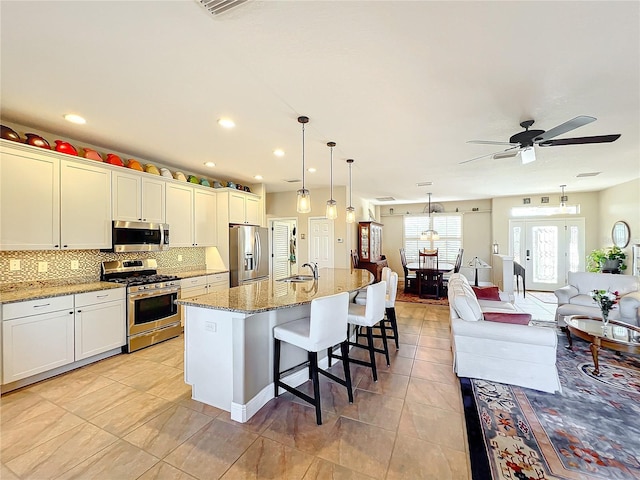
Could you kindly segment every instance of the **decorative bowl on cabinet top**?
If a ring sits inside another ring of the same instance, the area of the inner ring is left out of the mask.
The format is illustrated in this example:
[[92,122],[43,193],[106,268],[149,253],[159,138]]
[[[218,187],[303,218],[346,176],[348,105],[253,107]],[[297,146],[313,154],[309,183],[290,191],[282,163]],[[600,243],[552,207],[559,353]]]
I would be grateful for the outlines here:
[[117,155],[112,153],[108,153],[105,162],[113,165],[120,166],[124,167],[124,163],[121,158]]
[[156,166],[152,164],[146,164],[145,167],[145,172],[156,175],[160,175],[160,172]]
[[46,149],[51,149],[51,147],[47,140],[38,135],[31,133],[25,133],[26,138],[25,143],[38,147]]
[[133,159],[129,159],[127,163],[127,167],[134,170],[140,171],[144,171],[144,169],[141,164],[137,160]]
[[175,171],[173,175],[174,179],[181,181],[187,181],[187,179],[183,173],[179,171]]
[[160,172],[161,176],[168,178],[173,178],[173,176],[169,169],[163,167],[163,168],[160,169]]
[[86,147],[84,147],[83,157],[89,159],[98,161],[102,162],[103,160],[100,154],[96,151],[90,148]]
[[200,185],[204,186],[209,187],[211,186],[209,182],[206,178],[202,178],[200,181]]
[[59,152],[77,156],[79,154],[78,153],[75,147],[67,142],[62,140],[55,140],[55,150]]
[[0,125],[1,129],[1,138],[8,140],[9,140],[22,143],[22,139],[20,138],[19,134],[12,129],[4,125]]

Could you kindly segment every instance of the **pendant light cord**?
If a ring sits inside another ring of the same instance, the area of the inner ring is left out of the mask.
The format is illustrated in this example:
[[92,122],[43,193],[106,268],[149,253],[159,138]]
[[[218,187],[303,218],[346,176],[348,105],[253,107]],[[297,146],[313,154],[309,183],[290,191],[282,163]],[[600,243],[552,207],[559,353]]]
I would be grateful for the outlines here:
[[305,187],[305,123],[302,123],[302,188],[304,191]]
[[331,147],[331,155],[330,174],[330,200],[333,200],[333,151],[334,147],[332,145]]
[[352,164],[350,161],[349,166],[349,207],[353,206],[352,205]]

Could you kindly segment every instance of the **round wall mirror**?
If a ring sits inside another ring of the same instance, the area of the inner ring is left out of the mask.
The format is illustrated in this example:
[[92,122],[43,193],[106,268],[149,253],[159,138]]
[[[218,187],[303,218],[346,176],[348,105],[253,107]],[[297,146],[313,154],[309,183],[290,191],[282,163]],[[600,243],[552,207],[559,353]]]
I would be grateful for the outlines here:
[[625,248],[628,244],[630,240],[630,229],[627,223],[623,221],[617,221],[614,225],[612,231],[612,240],[614,245],[620,248]]

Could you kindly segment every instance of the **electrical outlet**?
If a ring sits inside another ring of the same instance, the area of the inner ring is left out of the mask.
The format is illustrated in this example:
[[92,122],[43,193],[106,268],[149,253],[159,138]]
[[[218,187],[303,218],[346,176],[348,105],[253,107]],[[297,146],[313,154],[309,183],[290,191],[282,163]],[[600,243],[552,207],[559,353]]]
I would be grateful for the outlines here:
[[74,270],[78,270],[79,268],[79,261],[77,260],[71,260],[71,269]]
[[216,322],[210,321],[205,321],[205,331],[210,332],[216,332],[217,328],[217,326]]
[[44,261],[39,261],[38,264],[38,271],[39,273],[43,273],[48,271],[48,262]]
[[181,262],[183,261],[183,259],[182,255],[179,254],[178,257],[178,261]]
[[19,271],[21,268],[20,262],[21,263],[20,259],[11,259],[10,262],[10,271]]

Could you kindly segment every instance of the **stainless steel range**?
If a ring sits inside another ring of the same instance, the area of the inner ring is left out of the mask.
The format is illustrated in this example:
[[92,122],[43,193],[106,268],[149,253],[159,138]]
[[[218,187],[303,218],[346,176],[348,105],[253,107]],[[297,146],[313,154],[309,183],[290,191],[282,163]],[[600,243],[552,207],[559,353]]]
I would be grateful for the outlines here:
[[181,310],[174,302],[180,297],[180,282],[177,276],[157,275],[157,263],[155,259],[144,259],[142,260],[108,261],[102,262],[102,269],[101,280],[125,284],[127,288],[127,320],[128,324],[127,345],[128,353],[180,335],[182,331],[181,322]]

